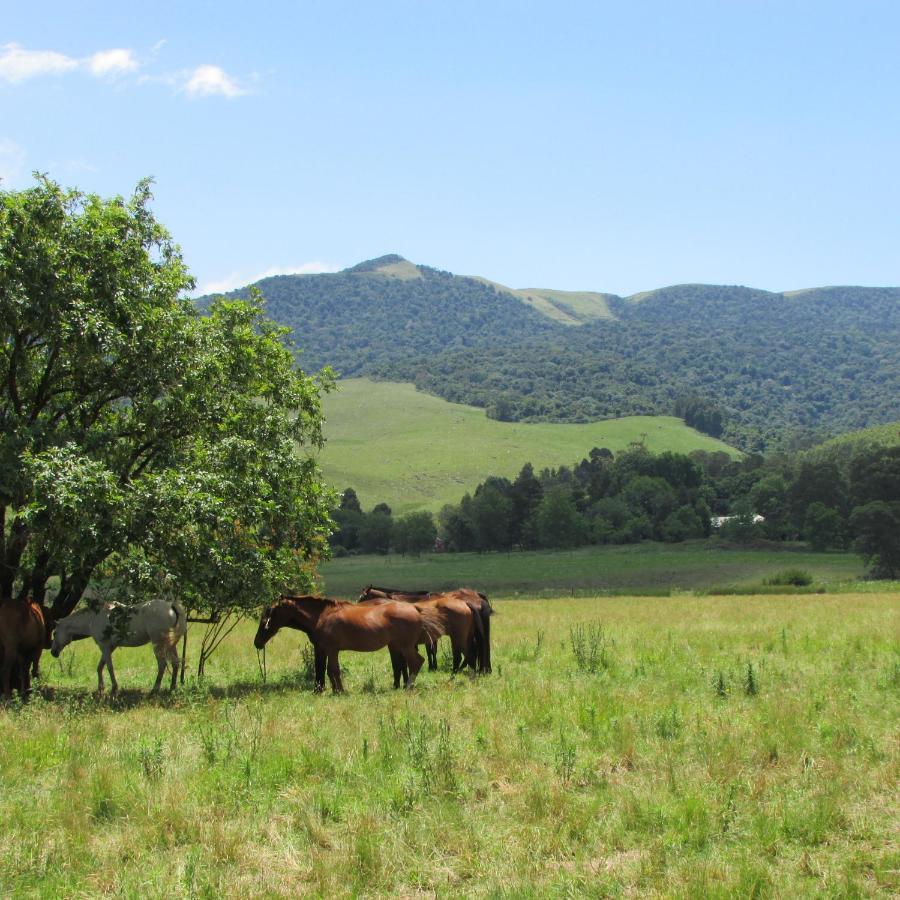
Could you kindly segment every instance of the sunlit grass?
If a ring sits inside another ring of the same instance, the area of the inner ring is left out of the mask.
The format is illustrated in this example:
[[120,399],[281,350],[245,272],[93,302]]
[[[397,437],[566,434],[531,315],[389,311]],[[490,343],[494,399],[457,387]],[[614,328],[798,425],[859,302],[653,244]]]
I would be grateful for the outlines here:
[[[302,634],[279,633],[267,651],[268,684],[261,682],[248,622],[210,663],[208,680],[171,698],[147,699],[155,668],[148,648],[116,651],[124,697],[115,703],[94,699],[96,650],[86,643],[74,644],[58,663],[45,657],[45,694],[26,707],[0,711],[0,776],[4,793],[0,836],[0,891],[4,896],[121,895],[149,896],[366,895],[556,896],[561,895],[799,896],[888,894],[896,890],[897,733],[900,666],[897,593],[790,597],[600,598],[497,602],[493,676],[477,679],[424,674],[415,692],[393,692],[387,654],[345,654],[347,696],[312,695],[301,673]],[[573,635],[594,655],[573,652]],[[750,665],[757,693],[746,692]]]
[[583,424],[506,423],[488,419],[482,409],[453,403],[415,390],[413,385],[352,379],[340,381],[337,390],[325,399],[327,444],[320,458],[326,478],[339,490],[353,486],[366,510],[383,501],[389,504],[396,515],[423,508],[437,513],[445,503],[458,503],[466,491],[471,491],[490,474],[514,478],[528,461],[539,471],[544,466],[574,465],[595,447],[606,447],[617,452],[640,440],[652,452],[672,451],[687,453],[693,450],[723,451],[737,457],[738,451],[685,425],[679,418],[660,416],[636,416]]

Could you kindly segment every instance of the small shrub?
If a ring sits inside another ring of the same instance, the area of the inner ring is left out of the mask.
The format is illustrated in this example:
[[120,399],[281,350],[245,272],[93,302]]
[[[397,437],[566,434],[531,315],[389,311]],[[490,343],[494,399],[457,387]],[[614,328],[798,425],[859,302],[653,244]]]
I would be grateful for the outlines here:
[[805,570],[797,569],[786,569],[764,580],[764,585],[779,586],[783,585],[800,586],[800,587],[812,584],[813,579],[811,574]]
[[594,673],[608,668],[609,662],[607,651],[607,637],[601,623],[594,623],[586,625],[580,624],[570,628],[570,642],[578,669],[583,672]]

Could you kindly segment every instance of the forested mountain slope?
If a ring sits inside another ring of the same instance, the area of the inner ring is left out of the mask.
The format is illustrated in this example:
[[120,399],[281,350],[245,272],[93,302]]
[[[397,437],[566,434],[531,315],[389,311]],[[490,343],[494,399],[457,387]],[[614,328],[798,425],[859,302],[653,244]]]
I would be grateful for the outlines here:
[[411,383],[447,399],[485,407],[491,416],[502,420],[580,422],[636,414],[682,414],[686,421],[749,451],[775,446],[790,432],[806,430],[825,435],[900,420],[900,288],[833,287],[778,293],[731,286],[678,285],[623,298],[603,293],[574,293],[535,289],[518,291],[480,279],[456,276],[388,255],[334,274],[274,277],[258,282],[273,318],[293,327],[306,369],[330,364],[343,376],[368,376]]

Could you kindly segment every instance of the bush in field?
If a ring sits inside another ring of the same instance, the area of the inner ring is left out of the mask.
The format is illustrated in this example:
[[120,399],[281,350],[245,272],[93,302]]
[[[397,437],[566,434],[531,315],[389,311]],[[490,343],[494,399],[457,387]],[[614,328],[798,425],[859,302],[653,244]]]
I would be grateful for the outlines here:
[[806,586],[811,584],[813,580],[812,576],[808,571],[797,569],[788,569],[777,573],[769,578],[765,579],[764,584],[774,586]]

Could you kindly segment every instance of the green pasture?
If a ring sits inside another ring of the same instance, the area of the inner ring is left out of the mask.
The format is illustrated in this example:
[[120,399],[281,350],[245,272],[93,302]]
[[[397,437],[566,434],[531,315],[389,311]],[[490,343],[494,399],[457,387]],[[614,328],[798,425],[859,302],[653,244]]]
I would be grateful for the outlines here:
[[313,695],[304,670],[304,637],[295,632],[277,634],[267,653],[268,682],[262,684],[252,643],[253,623],[242,624],[211,661],[206,681],[157,700],[145,696],[155,669],[149,648],[117,651],[116,663],[125,694],[115,702],[92,697],[97,653],[87,642],[71,646],[58,662],[45,657],[43,688],[31,704],[0,709],[0,895],[22,897],[242,897],[355,896],[386,897],[857,897],[898,895],[897,842],[900,593],[746,597],[614,597],[496,602],[493,675],[480,678],[426,673],[413,691],[391,691],[387,654],[344,654],[346,696]]
[[569,551],[542,551],[475,554],[429,553],[417,558],[393,554],[385,556],[349,556],[331,560],[321,567],[324,591],[338,598],[356,597],[366,584],[413,589],[442,589],[467,585],[495,596],[548,596],[606,593],[665,593],[674,590],[707,591],[722,588],[754,588],[786,569],[802,569],[813,577],[813,589],[851,583],[863,577],[865,567],[860,557],[849,553],[813,553],[801,546],[783,545],[758,549],[736,549],[712,540],[669,544],[646,543],[626,545],[589,546]]
[[688,427],[677,417],[638,416],[585,424],[505,423],[488,419],[483,410],[454,403],[417,391],[412,385],[352,379],[339,382],[337,391],[325,397],[327,443],[320,459],[327,480],[338,489],[355,488],[365,509],[386,501],[396,514],[425,509],[437,512],[445,503],[456,503],[488,475],[515,477],[527,461],[538,470],[546,466],[572,465],[598,446],[618,451],[639,440],[653,452],[705,450],[738,454],[733,448]]

